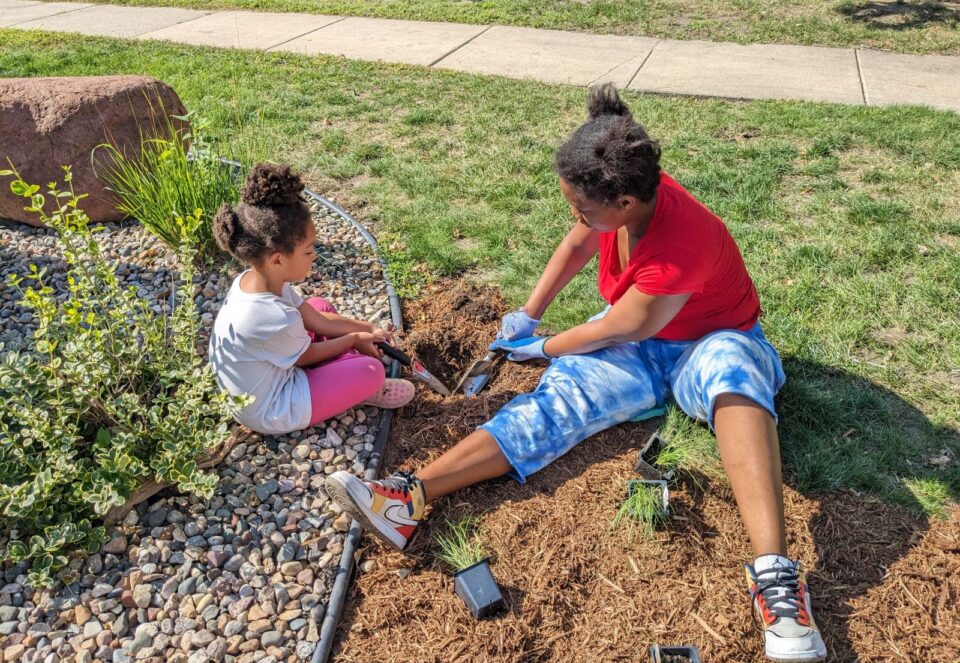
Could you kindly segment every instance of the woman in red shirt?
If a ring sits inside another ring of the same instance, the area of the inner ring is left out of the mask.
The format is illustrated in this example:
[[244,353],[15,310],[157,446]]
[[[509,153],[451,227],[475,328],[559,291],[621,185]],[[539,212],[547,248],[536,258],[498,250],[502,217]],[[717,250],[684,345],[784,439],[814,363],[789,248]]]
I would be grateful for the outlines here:
[[[631,115],[612,84],[592,90],[588,102],[589,119],[559,149],[554,160],[562,191],[576,222],[554,253],[526,304],[503,319],[500,338],[490,347],[508,352],[510,360],[551,359],[536,391],[516,397],[492,419],[415,475],[402,473],[381,481],[363,481],[344,471],[330,475],[325,486],[330,496],[374,533],[402,550],[414,533],[427,502],[480,481],[509,474],[521,482],[594,433],[623,422],[653,416],[670,398],[689,415],[712,426],[756,558],[746,566],[754,608],[763,622],[766,656],[775,661],[819,661],[827,654],[811,612],[806,583],[795,562],[787,558],[775,396],[785,379],[779,357],[760,329],[760,302],[736,244],[721,220],[659,168],[660,149]],[[533,336],[543,312],[565,285],[599,253],[599,290],[610,306],[592,319],[555,336]]]

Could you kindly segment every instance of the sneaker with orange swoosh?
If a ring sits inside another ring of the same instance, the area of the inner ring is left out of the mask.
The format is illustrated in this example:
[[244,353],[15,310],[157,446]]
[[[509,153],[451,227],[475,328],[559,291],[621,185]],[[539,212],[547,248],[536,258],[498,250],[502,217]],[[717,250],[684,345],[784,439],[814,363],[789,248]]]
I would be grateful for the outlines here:
[[413,535],[423,515],[425,506],[425,495],[421,480],[409,473],[397,473],[386,479],[375,481],[363,480],[348,472],[339,471],[330,475],[325,482],[325,489],[328,495],[345,511],[360,522],[366,529],[399,550],[403,550]]

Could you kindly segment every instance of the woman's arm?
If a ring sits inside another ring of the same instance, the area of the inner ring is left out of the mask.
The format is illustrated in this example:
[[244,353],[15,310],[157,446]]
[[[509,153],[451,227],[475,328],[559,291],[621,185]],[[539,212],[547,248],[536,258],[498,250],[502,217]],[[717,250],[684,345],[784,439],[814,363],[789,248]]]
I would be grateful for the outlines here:
[[691,294],[653,296],[641,292],[632,286],[602,318],[579,325],[548,339],[542,349],[550,357],[572,354],[584,354],[592,351],[626,342],[642,341],[657,334],[677,315],[689,298]]
[[524,312],[533,319],[540,319],[546,309],[555,297],[584,266],[597,254],[599,247],[599,234],[579,222],[567,234],[555,250],[539,280],[523,308]]

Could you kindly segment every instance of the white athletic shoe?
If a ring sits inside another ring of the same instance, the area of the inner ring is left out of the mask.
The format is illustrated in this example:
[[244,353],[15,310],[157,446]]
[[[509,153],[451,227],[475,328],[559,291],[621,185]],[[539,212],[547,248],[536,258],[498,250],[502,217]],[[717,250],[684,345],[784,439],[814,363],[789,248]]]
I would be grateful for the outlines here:
[[756,559],[755,564],[762,559],[766,562],[758,573],[750,564],[745,565],[754,610],[763,628],[766,658],[779,663],[805,663],[825,660],[826,648],[812,614],[811,603],[805,576],[799,568],[799,564],[785,558],[771,555]]

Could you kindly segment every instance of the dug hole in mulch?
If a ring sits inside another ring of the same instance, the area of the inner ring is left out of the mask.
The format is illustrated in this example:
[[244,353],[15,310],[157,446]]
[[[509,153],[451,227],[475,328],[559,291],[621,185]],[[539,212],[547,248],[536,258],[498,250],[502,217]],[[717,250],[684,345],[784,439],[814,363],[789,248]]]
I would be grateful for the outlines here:
[[[620,426],[590,438],[521,486],[509,478],[485,482],[434,503],[406,553],[398,553],[366,535],[362,555],[376,563],[354,583],[343,614],[333,661],[644,661],[650,644],[699,646],[703,661],[764,661],[762,639],[751,618],[742,564],[752,556],[730,490],[719,481],[699,490],[682,482],[671,492],[672,521],[652,542],[609,527],[630,479],[637,449],[658,422]],[[786,486],[784,495],[790,552],[808,568],[815,614],[825,638],[830,661],[955,661],[960,654],[960,509],[945,519],[927,519],[877,499],[844,491],[808,497]],[[444,282],[405,308],[406,347],[450,387],[471,361],[483,355],[507,306],[495,291]],[[468,434],[514,395],[534,387],[544,367],[505,362],[479,398],[442,397],[420,387],[416,401],[401,411],[394,425],[384,472],[419,469]],[[495,617],[476,622],[454,592],[450,570],[435,558],[434,536],[447,516],[478,515],[493,559],[491,567],[504,593],[506,609]]]

